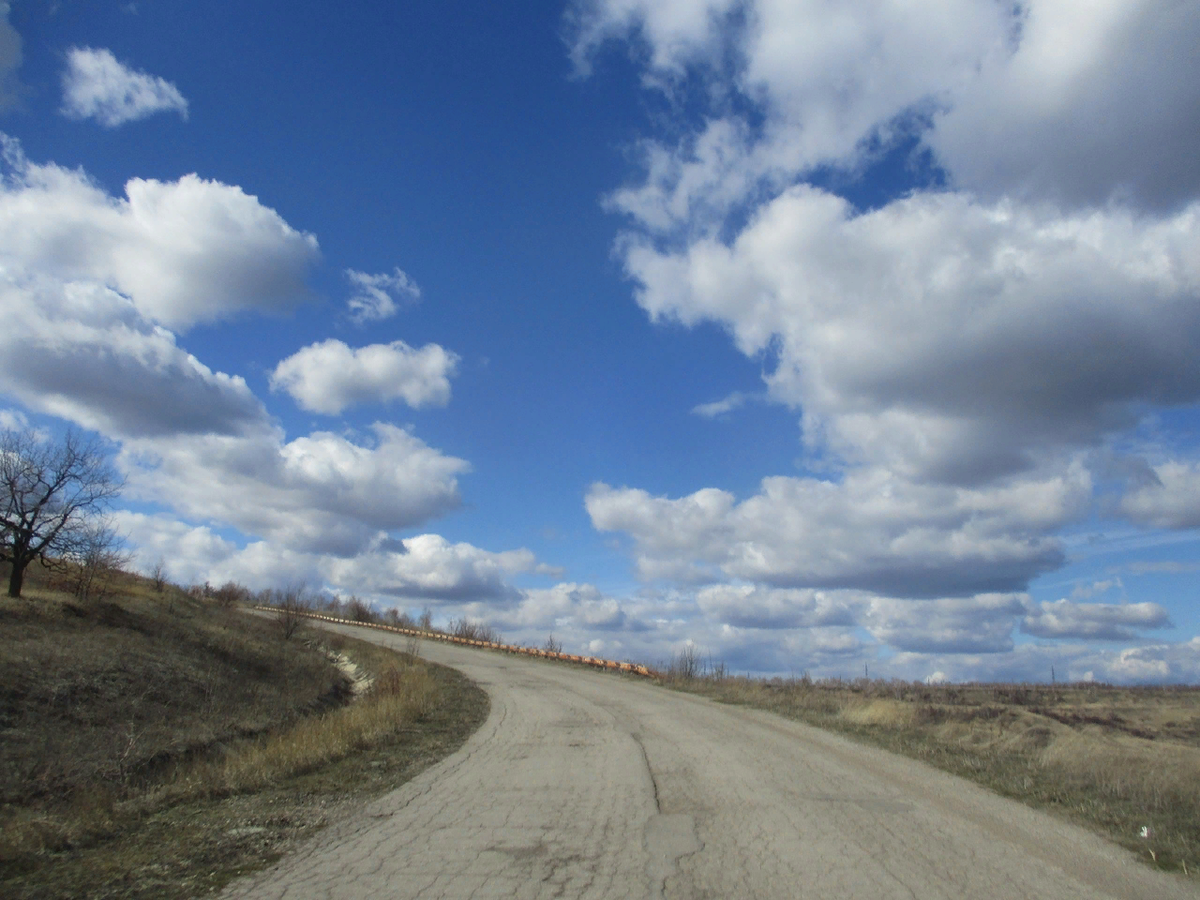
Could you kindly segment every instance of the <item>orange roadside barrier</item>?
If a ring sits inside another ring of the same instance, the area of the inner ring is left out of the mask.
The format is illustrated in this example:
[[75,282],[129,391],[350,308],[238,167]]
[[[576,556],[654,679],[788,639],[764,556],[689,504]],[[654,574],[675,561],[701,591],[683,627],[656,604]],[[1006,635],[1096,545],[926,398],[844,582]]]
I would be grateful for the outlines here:
[[[657,677],[657,672],[644,665],[562,653],[538,648],[521,647],[452,636],[438,632],[428,632],[383,624],[337,618],[317,613],[296,611],[297,615],[337,624],[374,628],[412,636],[435,639],[482,648],[493,649],[550,659],[574,662],[595,667],[633,673],[648,677]],[[254,606],[255,611],[278,612],[278,607]]]

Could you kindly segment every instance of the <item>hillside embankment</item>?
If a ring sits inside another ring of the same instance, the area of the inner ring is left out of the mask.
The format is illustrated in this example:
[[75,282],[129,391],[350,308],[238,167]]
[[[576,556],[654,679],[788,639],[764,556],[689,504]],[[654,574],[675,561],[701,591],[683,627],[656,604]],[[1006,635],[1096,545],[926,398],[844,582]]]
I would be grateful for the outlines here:
[[421,661],[419,641],[400,652],[314,629],[282,630],[279,622],[136,576],[117,575],[102,599],[81,600],[42,576],[33,578],[21,599],[0,598],[0,869],[0,894],[8,898],[95,897],[190,897],[209,892],[232,877],[276,859],[285,849],[368,799],[394,788],[457,748],[487,715],[487,696],[455,671]]

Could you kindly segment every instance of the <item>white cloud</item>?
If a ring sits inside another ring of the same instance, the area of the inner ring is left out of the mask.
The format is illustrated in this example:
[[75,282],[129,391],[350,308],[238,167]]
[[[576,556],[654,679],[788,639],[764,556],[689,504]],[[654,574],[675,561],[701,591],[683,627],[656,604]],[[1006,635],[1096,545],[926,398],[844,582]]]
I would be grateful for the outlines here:
[[1170,622],[1166,610],[1158,604],[1149,602],[1125,604],[1076,603],[1065,599],[1052,602],[1044,602],[1032,608],[1022,622],[1021,629],[1024,633],[1045,638],[1065,638],[1127,641],[1137,638],[1137,629],[1170,627]]
[[1185,642],[1148,644],[1126,648],[1100,649],[1079,643],[1018,645],[1011,652],[987,654],[939,654],[899,653],[886,664],[871,667],[888,676],[912,680],[924,679],[935,672],[941,672],[946,681],[1009,682],[1049,682],[1052,666],[1058,682],[1092,680],[1117,684],[1165,682],[1170,683],[1195,683],[1200,680],[1200,636]]
[[926,140],[962,187],[995,196],[1020,195],[1076,204],[1096,204],[1114,198],[1154,207],[1175,208],[1200,194],[1200,173],[1193,162],[1200,124],[1200,16],[1194,3],[1183,0],[1119,0],[1098,4],[1075,0],[1035,0],[1015,8],[1014,23],[1019,30],[1013,46],[988,55],[974,76],[950,87],[949,99]]
[[400,399],[415,409],[429,405],[444,406],[449,402],[451,389],[449,378],[454,375],[459,358],[436,344],[428,344],[418,350],[401,341],[352,349],[339,340],[330,339],[306,347],[279,363],[269,378],[273,390],[284,389],[303,409],[335,416],[351,405]]
[[1088,599],[1116,588],[1124,591],[1122,580],[1118,577],[1094,582],[1087,584],[1080,584],[1073,588],[1071,594],[1071,600],[1077,600]]
[[244,311],[286,313],[312,298],[304,279],[319,255],[315,237],[294,230],[276,213],[237,187],[188,175],[172,183],[135,178],[125,184],[126,199],[111,198],[82,172],[28,162],[15,139],[0,136],[8,171],[0,189],[0,265],[53,280],[97,282],[127,295],[144,318],[177,331],[196,323],[224,320]]
[[215,568],[238,551],[238,547],[206,526],[191,526],[169,515],[162,514],[152,515],[117,509],[112,515],[113,524],[119,534],[123,535],[134,549],[134,566],[141,572],[150,572],[161,561],[167,579],[181,585],[197,584],[212,580]]
[[456,476],[470,468],[465,461],[444,455],[402,429],[377,422],[372,443],[357,443],[332,433],[318,432],[286,442],[277,428],[265,427],[244,435],[175,435],[125,441],[119,461],[129,476],[128,495],[165,504],[189,519],[232,525],[246,535],[261,537],[295,552],[319,552],[349,556],[367,551],[380,533],[409,528],[451,510],[460,503]]
[[1200,206],[1167,217],[1137,216],[1116,210],[1068,216],[1005,202],[986,206],[960,194],[917,195],[858,216],[843,200],[813,188],[797,186],[768,203],[731,245],[703,238],[681,253],[659,251],[644,243],[628,245],[625,265],[640,285],[638,300],[651,316],[684,322],[716,321],[730,329],[740,350],[751,356],[773,348],[779,362],[768,378],[773,397],[803,408],[805,436],[810,445],[825,445],[853,463],[881,463],[908,477],[968,483],[1026,469],[1057,447],[1093,443],[1109,430],[1130,424],[1140,403],[1185,403],[1200,398],[1200,363],[1191,348],[1200,343]]
[[0,303],[8,326],[0,332],[0,391],[33,409],[69,420],[114,438],[205,433],[232,435],[266,426],[266,412],[241,378],[212,371],[176,344],[174,334],[145,320],[130,299],[93,282],[61,282],[48,278],[17,278],[0,269]]
[[513,611],[501,614],[498,620],[502,626],[549,631],[555,631],[561,637],[573,637],[580,639],[586,635],[621,630],[627,625],[626,613],[617,599],[604,594],[593,585],[569,582],[558,584],[548,589],[532,589],[523,591],[521,601]]
[[526,549],[493,553],[463,542],[451,543],[437,534],[424,534],[398,541],[377,535],[364,550],[352,558],[291,548],[276,541],[251,541],[241,548],[206,526],[192,526],[166,514],[151,515],[118,510],[113,523],[136,547],[136,566],[146,572],[162,559],[169,579],[182,584],[235,581],[257,590],[303,582],[311,591],[330,590],[341,595],[354,594],[382,604],[399,599],[408,605],[471,609],[471,604],[483,604],[486,611],[509,608],[522,595],[509,583],[512,576],[537,570],[536,557]]
[[161,112],[176,112],[186,120],[188,112],[188,103],[175,85],[161,78],[131,69],[120,63],[108,49],[72,48],[67,55],[67,68],[63,75],[63,114],[74,119],[94,119],[104,126],[111,128]]
[[626,532],[633,538],[638,570],[645,579],[666,578],[688,581],[739,579],[787,587],[857,588],[894,596],[935,597],[1024,589],[1031,577],[1062,564],[1062,551],[1052,532],[1075,516],[1090,494],[1090,478],[1078,465],[1061,474],[977,489],[908,482],[882,469],[853,470],[838,483],[811,478],[773,477],[764,479],[759,494],[739,503],[727,492],[709,488],[679,499],[656,498],[641,490],[594,484],[585,505],[597,530]]
[[0,409],[0,429],[9,430],[25,430],[29,427],[28,419],[21,411],[10,409]]
[[1154,467],[1155,481],[1138,485],[1123,497],[1119,505],[1120,512],[1137,522],[1156,528],[1169,529],[1185,529],[1200,528],[1200,463],[1175,461],[1169,461]]
[[705,587],[697,593],[697,606],[710,621],[742,628],[784,629],[835,626],[852,626],[858,623],[859,614],[866,601],[863,595],[844,591],[824,591],[804,589],[775,589],[756,586],[722,584]]
[[[120,442],[118,464],[128,476],[127,497],[160,505],[196,523],[198,530],[163,517],[125,519],[148,547],[161,549],[168,536],[180,550],[171,575],[187,581],[235,557],[246,571],[282,571],[272,560],[297,561],[311,554],[350,555],[373,551],[388,532],[414,527],[459,505],[457,476],[470,468],[464,460],[446,456],[400,428],[377,423],[366,440],[321,431],[288,440],[241,377],[213,371],[179,346],[166,324],[211,320],[241,309],[287,308],[303,290],[303,276],[317,245],[237,189],[188,177],[175,184],[131,180],[128,203],[109,198],[78,172],[27,163],[14,141],[5,140],[6,157],[14,173],[0,186],[0,302],[8,327],[0,333],[0,391],[30,409],[64,418]],[[431,403],[439,396],[437,353],[414,351],[415,384],[404,387],[406,398]],[[258,542],[238,552],[216,531],[226,527]],[[448,353],[440,363],[443,374],[451,368]],[[426,382],[420,385],[421,364],[426,364]]]
[[326,569],[331,583],[345,589],[418,601],[492,601],[513,599],[517,594],[507,581],[513,575],[533,571],[537,563],[533,553],[525,549],[495,553],[462,542],[452,543],[437,534],[424,534],[397,542],[395,550],[379,549],[351,558],[329,559]]
[[995,653],[1011,650],[1014,646],[1012,634],[1017,620],[1025,611],[1027,598],[1019,594],[985,594],[966,598],[945,598],[921,601],[873,598],[863,619],[873,636],[896,650],[923,653]]
[[744,406],[748,401],[758,399],[756,395],[750,395],[740,391],[736,391],[719,400],[697,405],[690,411],[694,414],[706,418],[716,418]]
[[400,305],[416,302],[421,296],[420,288],[407,274],[397,267],[392,274],[370,274],[348,268],[345,274],[354,287],[356,292],[347,303],[353,321],[360,323],[385,319],[397,314]]
[[702,125],[674,142],[647,141],[643,146],[646,180],[614,193],[612,203],[652,230],[718,229],[722,218],[762,190],[774,191],[824,165],[854,172],[877,145],[886,147],[900,138],[921,135],[954,184],[992,196],[1047,197],[1072,203],[1097,204],[1114,197],[1170,208],[1197,197],[1200,177],[1190,160],[1200,125],[1200,62],[1192,51],[1200,37],[1200,15],[1188,0],[1114,0],[1099,7],[1074,0],[1036,0],[1014,5],[948,0],[934,2],[786,0],[672,0],[594,0],[576,3],[571,16],[572,56],[584,74],[599,47],[609,41],[631,39],[646,83],[674,100],[691,88],[710,102]]

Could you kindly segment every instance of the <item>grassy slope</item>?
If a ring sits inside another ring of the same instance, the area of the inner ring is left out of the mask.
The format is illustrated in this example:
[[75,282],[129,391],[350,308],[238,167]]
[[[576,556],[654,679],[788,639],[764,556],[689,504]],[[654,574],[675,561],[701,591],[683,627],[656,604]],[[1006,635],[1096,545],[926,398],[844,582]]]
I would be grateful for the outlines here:
[[[0,859],[0,893],[7,897],[188,897],[204,891],[240,871],[273,860],[287,844],[324,825],[348,797],[360,798],[393,788],[457,747],[487,716],[486,694],[456,674],[351,638],[306,631],[284,642],[274,622],[189,597],[169,586],[159,595],[142,579],[128,577],[104,603],[82,603],[35,582],[21,600],[0,599]],[[329,660],[334,652],[350,658],[374,678],[375,687],[350,705],[351,683]]]

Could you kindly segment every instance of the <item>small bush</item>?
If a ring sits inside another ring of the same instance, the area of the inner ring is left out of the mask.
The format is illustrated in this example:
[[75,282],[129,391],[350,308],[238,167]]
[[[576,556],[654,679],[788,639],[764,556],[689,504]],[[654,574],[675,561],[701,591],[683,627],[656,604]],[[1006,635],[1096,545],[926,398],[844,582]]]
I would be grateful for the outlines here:
[[470,620],[465,617],[457,621],[451,620],[448,625],[448,631],[452,636],[462,639],[497,643],[501,643],[501,636],[499,632],[484,623]]
[[252,593],[244,586],[233,581],[228,581],[212,592],[212,599],[220,606],[225,609],[231,609],[237,606],[249,604],[253,597]]

